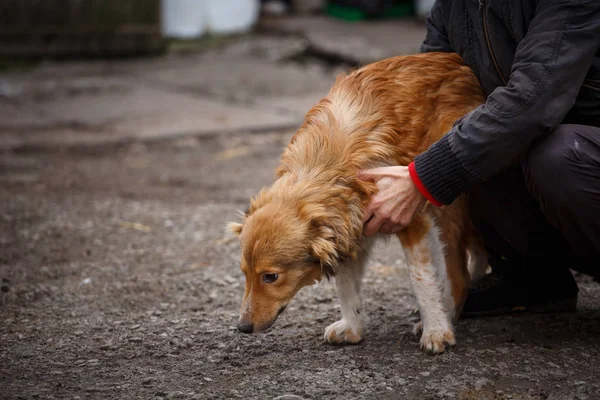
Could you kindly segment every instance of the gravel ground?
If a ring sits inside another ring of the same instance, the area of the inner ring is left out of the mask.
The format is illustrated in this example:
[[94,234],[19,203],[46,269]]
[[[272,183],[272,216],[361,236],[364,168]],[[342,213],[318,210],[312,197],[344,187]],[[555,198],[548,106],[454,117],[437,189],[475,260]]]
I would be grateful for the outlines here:
[[241,335],[235,328],[244,282],[238,266],[239,244],[223,228],[246,205],[248,197],[271,181],[278,156],[293,132],[273,132],[258,134],[194,137],[146,144],[134,143],[116,148],[36,151],[0,154],[0,399],[210,399],[237,398],[268,399],[291,393],[306,399],[413,399],[436,398],[483,399],[600,399],[600,287],[587,278],[578,276],[582,291],[580,311],[572,314],[542,315],[525,314],[458,322],[456,347],[441,356],[426,356],[409,332],[416,318],[409,313],[414,304],[408,286],[401,248],[394,243],[379,246],[369,265],[363,292],[370,320],[365,342],[357,346],[335,347],[322,342],[323,329],[340,316],[332,286],[326,283],[303,290],[267,334]]

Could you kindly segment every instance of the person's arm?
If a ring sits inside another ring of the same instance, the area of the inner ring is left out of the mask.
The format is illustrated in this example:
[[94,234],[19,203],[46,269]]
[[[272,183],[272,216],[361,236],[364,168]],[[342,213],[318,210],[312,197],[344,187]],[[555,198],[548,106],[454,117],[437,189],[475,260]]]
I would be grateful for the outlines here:
[[450,44],[444,22],[442,7],[442,1],[436,0],[426,20],[427,33],[425,38],[418,51],[422,53],[433,52],[455,52]]
[[486,179],[519,162],[534,141],[559,125],[574,103],[583,81],[600,46],[600,0],[543,0],[538,3],[536,14],[524,39],[518,44],[510,78],[507,86],[498,88],[491,93],[485,104],[465,116],[451,131],[424,153],[416,157],[413,167],[416,175],[412,179],[420,182],[426,192],[440,203],[449,204],[461,193],[467,190],[472,184]]

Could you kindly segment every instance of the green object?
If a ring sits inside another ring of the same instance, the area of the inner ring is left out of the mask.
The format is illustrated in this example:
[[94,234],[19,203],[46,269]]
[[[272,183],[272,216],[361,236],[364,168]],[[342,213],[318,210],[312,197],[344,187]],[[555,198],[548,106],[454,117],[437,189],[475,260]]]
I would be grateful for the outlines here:
[[327,3],[326,10],[327,14],[333,17],[349,21],[358,21],[366,19],[367,13],[364,12],[355,8],[338,5],[337,4]]
[[326,10],[327,14],[333,17],[349,21],[358,21],[372,19],[399,18],[409,16],[414,14],[414,9],[412,1],[394,5],[381,14],[376,15],[370,14],[364,11],[354,7],[340,5],[328,2],[326,6]]

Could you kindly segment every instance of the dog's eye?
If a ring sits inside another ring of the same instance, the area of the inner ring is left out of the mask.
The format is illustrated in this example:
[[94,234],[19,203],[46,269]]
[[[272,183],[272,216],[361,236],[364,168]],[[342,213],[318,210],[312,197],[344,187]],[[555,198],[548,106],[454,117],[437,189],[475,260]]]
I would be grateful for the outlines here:
[[271,283],[275,282],[278,278],[278,274],[264,274],[263,277],[264,282],[267,283]]

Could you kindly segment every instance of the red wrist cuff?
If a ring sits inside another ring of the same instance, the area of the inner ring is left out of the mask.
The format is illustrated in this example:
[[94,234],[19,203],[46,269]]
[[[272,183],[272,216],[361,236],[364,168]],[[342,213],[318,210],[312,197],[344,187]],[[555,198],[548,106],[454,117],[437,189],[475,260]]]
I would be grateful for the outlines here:
[[409,172],[413,182],[419,191],[429,202],[435,206],[440,207],[444,205],[435,199],[429,192],[418,176],[414,162],[411,162],[408,166]]

